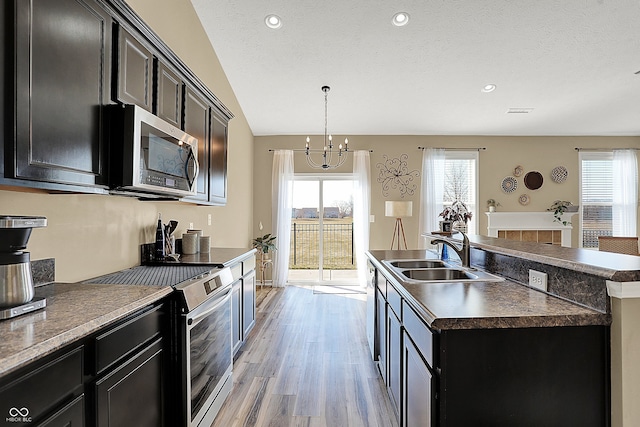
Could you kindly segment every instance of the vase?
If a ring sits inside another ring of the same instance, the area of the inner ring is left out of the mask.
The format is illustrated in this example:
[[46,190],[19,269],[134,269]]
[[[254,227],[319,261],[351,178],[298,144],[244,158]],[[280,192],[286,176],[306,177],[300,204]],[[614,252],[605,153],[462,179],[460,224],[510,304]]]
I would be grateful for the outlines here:
[[489,206],[489,212],[495,212],[495,206]]
[[452,230],[452,221],[441,221],[439,222],[440,226],[440,231],[443,232],[451,232]]

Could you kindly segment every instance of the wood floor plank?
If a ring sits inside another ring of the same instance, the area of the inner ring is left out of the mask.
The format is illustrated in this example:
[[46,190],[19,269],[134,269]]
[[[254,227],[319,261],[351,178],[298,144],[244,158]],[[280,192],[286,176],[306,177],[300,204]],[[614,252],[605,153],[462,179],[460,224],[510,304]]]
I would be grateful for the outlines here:
[[257,292],[256,324],[234,361],[234,387],[212,426],[343,427],[367,426],[397,427],[397,421],[384,387],[369,353],[365,328],[365,295],[339,294],[313,294],[312,287],[291,285],[285,288],[264,287]]

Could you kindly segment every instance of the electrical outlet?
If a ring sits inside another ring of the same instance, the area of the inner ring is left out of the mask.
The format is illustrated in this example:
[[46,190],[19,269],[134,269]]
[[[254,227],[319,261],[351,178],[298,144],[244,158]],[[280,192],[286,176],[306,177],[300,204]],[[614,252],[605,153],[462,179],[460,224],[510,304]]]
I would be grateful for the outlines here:
[[208,214],[207,223],[208,221],[208,226],[211,226],[212,224],[212,215],[210,214]]
[[543,291],[547,291],[547,274],[545,273],[530,269],[529,272],[529,286],[539,289]]
[[191,229],[189,230],[193,229],[193,222],[190,222],[189,224],[189,228],[187,229]]

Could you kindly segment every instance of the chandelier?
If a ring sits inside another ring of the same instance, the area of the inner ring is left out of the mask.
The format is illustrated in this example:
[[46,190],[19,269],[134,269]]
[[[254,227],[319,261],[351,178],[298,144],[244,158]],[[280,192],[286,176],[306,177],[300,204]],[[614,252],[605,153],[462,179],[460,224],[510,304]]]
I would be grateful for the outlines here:
[[[312,168],[321,169],[331,169],[339,167],[345,162],[348,151],[348,138],[345,138],[344,145],[340,144],[338,148],[336,162],[332,163],[333,156],[334,152],[333,148],[332,137],[327,131],[328,103],[327,99],[330,88],[329,86],[324,86],[321,88],[324,93],[325,105],[324,141],[324,149],[310,149],[310,138],[306,137],[305,153],[307,162]],[[321,153],[321,163],[313,160],[313,153]]]

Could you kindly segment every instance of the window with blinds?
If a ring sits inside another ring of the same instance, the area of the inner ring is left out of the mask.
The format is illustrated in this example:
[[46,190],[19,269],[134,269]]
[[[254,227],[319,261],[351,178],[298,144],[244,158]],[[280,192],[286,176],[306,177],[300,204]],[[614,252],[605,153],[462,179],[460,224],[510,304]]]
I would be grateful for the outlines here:
[[598,235],[608,236],[612,235],[613,225],[612,211],[613,207],[613,152],[580,152],[581,175],[580,196],[580,204],[582,212],[580,223],[581,235],[581,246],[585,248],[598,248]]
[[477,169],[478,151],[454,151],[450,150],[445,152],[445,185],[443,202],[444,206],[450,206],[454,201],[458,200],[462,201],[473,214],[472,220],[467,225],[467,232],[474,234],[476,229],[478,211],[476,198],[477,190]]

